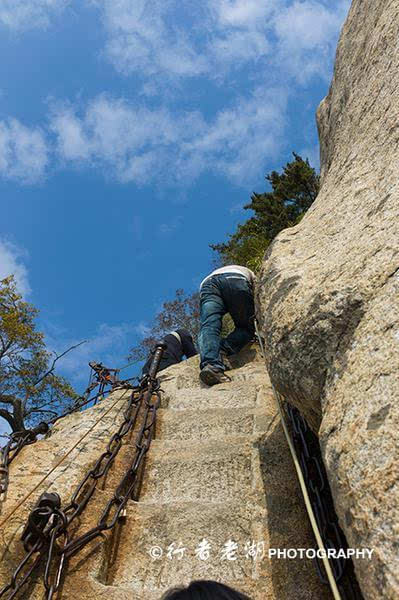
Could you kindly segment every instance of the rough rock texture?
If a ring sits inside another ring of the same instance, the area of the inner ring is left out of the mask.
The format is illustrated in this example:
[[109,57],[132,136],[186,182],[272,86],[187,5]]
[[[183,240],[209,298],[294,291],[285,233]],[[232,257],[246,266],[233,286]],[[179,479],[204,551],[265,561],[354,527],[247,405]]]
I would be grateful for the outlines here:
[[368,599],[391,599],[399,597],[398,529],[399,525],[398,452],[399,396],[399,181],[399,57],[398,46],[399,0],[354,0],[339,40],[333,81],[329,93],[317,109],[321,151],[322,185],[318,198],[300,224],[280,233],[266,254],[257,295],[257,310],[266,341],[268,371],[275,387],[299,409],[320,436],[327,470],[341,524],[351,546],[374,548],[372,561],[358,561],[355,566],[364,597]]
[[[198,378],[198,356],[168,369],[161,374],[164,393],[158,417],[156,438],[151,446],[139,502],[129,502],[126,519],[115,532],[93,542],[69,561],[58,598],[88,600],[159,600],[162,593],[171,587],[198,578],[211,578],[228,583],[250,595],[253,600],[328,600],[331,592],[318,581],[311,560],[279,560],[262,557],[262,541],[266,554],[269,547],[280,548],[315,547],[291,459],[276,411],[269,381],[262,362],[254,348],[248,348],[236,357],[231,382],[211,388],[200,385]],[[3,527],[0,540],[0,586],[6,582],[23,553],[18,538],[29,508],[44,489],[57,490],[66,503],[74,486],[103,450],[111,433],[119,424],[125,400],[119,390],[95,407],[59,421],[49,438],[23,450],[11,467],[9,492],[0,517],[4,519],[21,498],[36,487],[49,470],[64,459]],[[79,525],[81,533],[92,525],[123,472],[134,446],[132,440],[124,445],[114,471],[110,471],[105,485],[96,492]],[[21,597],[35,600],[44,597],[41,582],[24,590]],[[222,559],[222,549],[228,539],[238,544],[235,560]],[[203,561],[194,552],[204,537],[211,545],[209,558]],[[245,557],[245,543],[259,543],[257,558]],[[164,556],[151,558],[150,549],[157,546]],[[186,548],[184,555],[166,553],[181,546]],[[76,449],[66,454],[76,443]]]

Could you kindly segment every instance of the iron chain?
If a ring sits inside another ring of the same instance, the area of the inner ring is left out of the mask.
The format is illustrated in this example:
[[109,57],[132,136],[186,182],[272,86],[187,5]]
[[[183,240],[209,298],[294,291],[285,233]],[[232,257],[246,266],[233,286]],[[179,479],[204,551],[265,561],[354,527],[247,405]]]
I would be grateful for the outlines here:
[[[344,535],[339,526],[327,477],[321,455],[319,443],[317,437],[311,430],[298,410],[290,404],[286,402],[285,411],[291,428],[293,441],[299,460],[309,497],[321,536],[326,549],[336,550],[337,554],[340,549],[346,550],[348,546]],[[363,600],[361,593],[354,574],[353,561],[349,559],[336,557],[330,559],[332,571],[342,598],[346,600]],[[319,559],[315,558],[316,569],[322,582],[328,584]]]
[[[156,376],[164,346],[159,344],[154,355],[148,375],[132,391],[125,410],[123,420],[117,431],[111,437],[104,452],[98,458],[93,468],[89,470],[73,492],[69,504],[64,508],[59,507],[61,502],[57,494],[42,494],[37,505],[30,514],[22,538],[27,553],[15,570],[9,583],[0,590],[0,598],[11,600],[15,597],[29,579],[34,570],[45,560],[44,579],[47,600],[51,600],[58,589],[62,576],[66,558],[80,550],[90,541],[115,526],[130,498],[138,498],[145,458],[155,433],[156,415],[160,402],[160,386]],[[76,517],[82,513],[93,495],[99,481],[107,474],[121,449],[123,439],[135,428],[142,406],[144,410],[144,417],[137,436],[135,453],[129,467],[123,476],[94,527],[75,539],[70,539],[69,528]],[[121,384],[116,378],[111,385]],[[59,544],[59,539],[63,539],[62,547]]]
[[36,441],[37,435],[46,433],[49,429],[48,424],[44,422],[32,429],[12,433],[8,442],[1,450],[0,459],[0,500],[2,495],[6,494],[9,482],[9,466],[13,460],[19,453],[23,447]]

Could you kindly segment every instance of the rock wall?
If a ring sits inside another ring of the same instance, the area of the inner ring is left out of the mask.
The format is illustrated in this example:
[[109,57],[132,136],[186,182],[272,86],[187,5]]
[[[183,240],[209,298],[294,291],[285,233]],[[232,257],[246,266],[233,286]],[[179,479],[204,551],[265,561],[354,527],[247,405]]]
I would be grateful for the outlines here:
[[266,253],[257,294],[257,311],[266,341],[268,371],[275,387],[300,410],[320,437],[326,466],[340,522],[352,547],[371,547],[374,551],[371,563],[359,561],[355,566],[364,597],[368,599],[391,599],[399,597],[398,527],[399,523],[398,455],[399,393],[399,180],[399,53],[398,48],[399,0],[354,0],[338,44],[333,81],[328,95],[321,103],[317,114],[320,141],[322,185],[317,199],[300,224],[280,233]]
[[[126,518],[112,534],[106,533],[69,560],[57,600],[93,600],[158,600],[168,588],[199,578],[210,578],[227,583],[245,592],[254,600],[329,600],[330,590],[320,583],[310,560],[279,560],[266,558],[268,548],[300,548],[315,547],[289,452],[279,420],[265,368],[255,348],[249,347],[233,359],[235,369],[230,371],[232,382],[208,388],[199,383],[198,356],[161,373],[163,395],[158,417],[156,438],[150,448],[139,502],[129,501]],[[122,410],[127,400],[126,392],[116,391],[97,406],[59,421],[49,437],[25,448],[11,465],[9,492],[1,511],[0,520],[4,519],[28,492],[35,491],[3,526],[0,541],[0,588],[7,582],[17,563],[24,555],[19,537],[28,513],[43,490],[59,492],[65,505],[72,490],[104,449],[110,436],[122,420]],[[134,437],[124,444],[116,463],[82,515],[75,535],[93,525],[124,471],[134,448]],[[39,571],[31,584],[18,597],[33,600],[44,598]],[[199,543],[205,539],[210,544],[209,557],[201,559],[196,553]],[[236,545],[230,559],[223,557],[224,544],[230,540]],[[247,542],[256,543],[257,557],[245,556]],[[152,558],[149,550],[155,546],[157,550]]]

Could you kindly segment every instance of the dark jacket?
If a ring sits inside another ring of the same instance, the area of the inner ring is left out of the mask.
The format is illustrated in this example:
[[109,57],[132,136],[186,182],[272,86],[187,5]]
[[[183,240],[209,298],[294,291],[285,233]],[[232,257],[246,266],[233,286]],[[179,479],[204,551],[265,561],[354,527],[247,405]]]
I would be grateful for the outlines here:
[[[174,364],[180,363],[184,355],[189,358],[197,354],[197,351],[195,347],[191,336],[187,330],[183,329],[179,329],[175,331],[180,336],[181,342],[172,334],[168,334],[161,340],[167,344],[167,349],[164,350],[158,371],[160,371]],[[143,375],[147,374],[153,358],[153,351],[143,367],[142,372]]]

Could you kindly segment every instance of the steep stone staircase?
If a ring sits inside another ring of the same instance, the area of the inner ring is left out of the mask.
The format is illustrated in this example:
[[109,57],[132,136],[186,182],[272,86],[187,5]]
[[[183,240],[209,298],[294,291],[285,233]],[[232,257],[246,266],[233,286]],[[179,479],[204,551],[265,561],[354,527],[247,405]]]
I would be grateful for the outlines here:
[[[57,600],[159,600],[164,592],[172,587],[188,583],[194,579],[212,579],[229,584],[247,594],[254,600],[327,600],[331,594],[318,580],[311,561],[268,559],[268,548],[296,548],[314,546],[291,458],[282,430],[265,367],[256,348],[249,346],[234,358],[230,382],[209,388],[199,382],[199,365],[196,357],[161,372],[162,402],[158,412],[156,436],[148,453],[140,500],[129,502],[126,517],[115,529],[90,543],[68,561]],[[0,583],[8,581],[16,563],[24,555],[18,537],[35,500],[43,490],[58,491],[65,503],[82,477],[97,459],[120,422],[127,391],[116,391],[97,406],[59,421],[49,438],[23,450],[12,465],[10,491],[4,507],[4,515],[31,488],[46,475],[45,481],[12,517],[1,537]],[[81,517],[78,527],[81,532],[93,527],[135,452],[134,437],[123,446],[113,469],[99,488]],[[25,592],[24,599],[35,600],[44,597],[40,576]],[[54,469],[61,457],[63,462]]]
[[[275,598],[270,581],[267,577],[267,560],[260,556],[265,553],[269,540],[265,525],[266,507],[257,444],[277,417],[264,403],[265,373],[256,362],[241,373],[239,368],[231,372],[232,382],[208,388],[199,382],[197,358],[184,365],[172,368],[160,378],[165,397],[158,413],[157,437],[152,444],[139,504],[130,507],[128,531],[123,534],[129,541],[130,551],[124,552],[126,559],[120,555],[111,577],[113,585],[126,586],[137,594],[138,598],[159,599],[161,591],[197,578],[219,580],[260,598]],[[201,544],[209,550],[200,557],[197,553]],[[151,558],[151,551],[155,552],[163,556]],[[251,552],[257,551],[257,556],[250,557]],[[229,541],[231,552],[225,546]]]
[[[282,439],[270,383],[256,347],[245,350],[233,359],[233,370],[228,372],[232,381],[209,388],[200,383],[198,357],[170,368],[160,376],[164,399],[158,413],[157,435],[151,446],[140,501],[130,506],[121,550],[108,573],[108,584],[130,590],[136,599],[159,600],[162,592],[174,586],[186,584],[195,579],[216,579],[242,591],[255,600],[290,598],[328,598],[329,594],[321,587],[309,565],[296,565],[287,576],[277,563],[274,567],[268,557],[268,548],[273,546],[286,547],[286,534],[277,535],[273,527],[276,505],[270,515],[270,503],[279,502],[284,523],[283,530],[291,524],[293,540],[296,532],[304,527],[294,516],[284,514],[288,506],[302,509],[287,447]],[[283,467],[278,479],[287,478],[287,489],[282,482],[270,484],[268,494],[264,484],[277,472],[275,459]],[[275,442],[269,435],[279,430],[277,456],[273,455]],[[276,493],[286,492],[286,497],[276,498]],[[200,549],[205,547],[209,551],[201,554]]]

